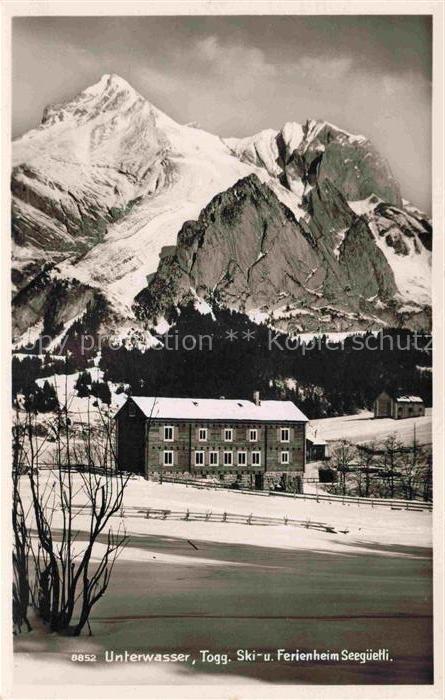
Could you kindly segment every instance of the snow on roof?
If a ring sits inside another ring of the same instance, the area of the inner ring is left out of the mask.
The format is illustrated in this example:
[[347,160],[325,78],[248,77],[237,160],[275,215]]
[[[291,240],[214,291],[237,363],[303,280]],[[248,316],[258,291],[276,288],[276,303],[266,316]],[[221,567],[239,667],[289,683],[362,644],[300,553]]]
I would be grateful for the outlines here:
[[292,401],[261,401],[260,405],[256,405],[254,402],[242,399],[215,399],[148,397],[134,396],[130,397],[147,417],[167,419],[196,420],[259,421],[279,422],[283,421],[306,422],[307,418]]
[[385,390],[378,395],[377,399],[385,394],[397,402],[412,403],[424,403],[422,398],[418,396],[406,393],[399,389],[399,390],[395,391]]
[[423,399],[421,397],[412,395],[401,395],[396,397],[396,402],[418,403],[423,403]]

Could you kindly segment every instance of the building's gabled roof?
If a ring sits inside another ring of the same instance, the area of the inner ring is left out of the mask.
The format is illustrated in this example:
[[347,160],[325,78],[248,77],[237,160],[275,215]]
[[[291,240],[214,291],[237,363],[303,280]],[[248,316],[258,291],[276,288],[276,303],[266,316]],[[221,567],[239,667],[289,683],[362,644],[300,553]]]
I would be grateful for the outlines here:
[[261,401],[260,405],[256,405],[254,402],[242,399],[216,399],[182,398],[152,397],[132,396],[131,398],[147,418],[158,419],[197,420],[214,420],[259,422],[263,421],[272,422],[307,422],[307,418],[292,401]]
[[376,400],[382,397],[383,396],[385,396],[389,398],[394,398],[393,394],[392,392],[387,390],[383,390],[376,396]]
[[395,391],[384,390],[376,397],[377,399],[384,395],[386,395],[392,399],[397,402],[406,403],[423,403],[423,399],[420,397],[415,395],[411,395],[404,391],[400,389]]

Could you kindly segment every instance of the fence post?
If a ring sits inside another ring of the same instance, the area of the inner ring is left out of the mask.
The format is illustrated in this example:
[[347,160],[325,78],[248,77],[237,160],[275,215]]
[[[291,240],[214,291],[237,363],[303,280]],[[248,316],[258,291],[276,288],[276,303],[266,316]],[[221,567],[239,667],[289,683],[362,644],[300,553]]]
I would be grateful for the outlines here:
[[146,512],[146,518],[149,519],[150,517],[150,508],[148,508]]
[[227,518],[227,513],[225,512],[224,511],[222,521],[225,522],[226,522]]

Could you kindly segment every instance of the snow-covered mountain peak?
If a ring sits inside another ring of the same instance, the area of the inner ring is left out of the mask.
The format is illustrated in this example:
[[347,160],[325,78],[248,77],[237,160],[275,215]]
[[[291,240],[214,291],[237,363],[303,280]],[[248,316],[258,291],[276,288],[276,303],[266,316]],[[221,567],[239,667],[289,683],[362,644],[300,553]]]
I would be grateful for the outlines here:
[[[321,256],[316,265],[340,270],[346,288],[348,255],[354,258],[356,236],[365,244],[371,239],[382,267],[385,254],[389,266],[383,274],[387,296],[394,288],[391,269],[404,272],[396,275],[396,286],[405,299],[418,297],[427,301],[428,273],[430,242],[430,223],[414,209],[404,210],[398,185],[384,160],[364,137],[353,135],[325,121],[286,122],[280,130],[270,128],[244,138],[221,138],[192,124],[180,124],[158,109],[117,74],[106,74],[71,100],[47,108],[42,125],[13,142],[13,233],[15,244],[14,282],[17,288],[15,333],[18,338],[47,314],[53,314],[53,285],[65,285],[70,291],[58,303],[57,321],[65,325],[78,315],[94,295],[101,294],[107,301],[117,324],[125,319],[133,324],[133,301],[159,266],[159,254],[172,249],[185,222],[197,219],[212,199],[231,189],[240,180],[255,174],[267,190],[254,192],[255,202],[268,201],[272,212],[270,190],[287,208],[285,218],[294,215],[300,229],[289,228],[289,241],[283,242],[283,254],[296,259],[292,237],[310,242],[311,249],[333,250],[331,257]],[[232,220],[231,207],[258,224],[253,209],[236,209],[235,197],[228,196],[221,214],[223,223]],[[310,250],[302,281],[316,279]],[[290,282],[278,278],[269,295],[282,295]],[[40,275],[47,266],[52,264],[51,279],[43,290]],[[244,221],[231,235],[245,237],[248,224]],[[222,256],[217,245],[211,250],[209,266]],[[326,275],[326,298],[333,297],[329,285],[339,286]],[[272,224],[264,210],[262,234]],[[322,293],[311,288],[310,296],[321,300]],[[260,270],[255,248],[253,262]],[[248,188],[241,195],[248,197],[253,193]],[[297,258],[301,268],[307,261]],[[265,299],[264,305],[270,307],[271,299]]]
[[[169,148],[168,140],[156,125],[164,116],[121,77],[114,74],[105,74],[94,84],[68,102],[46,107],[41,125],[15,141],[13,149],[13,164],[19,166],[25,162],[36,170],[52,173],[51,177],[58,180],[61,189],[68,185],[72,195],[73,178],[77,179],[74,188],[83,188],[91,174],[91,168],[101,168],[94,174],[95,190],[99,181],[106,181],[106,186],[119,187],[122,171],[140,179],[155,160]],[[106,171],[102,168],[113,168],[116,172]],[[80,168],[84,173],[75,172]]]
[[302,125],[296,122],[286,122],[281,131],[282,137],[288,148],[289,152],[293,152],[294,150],[298,149],[303,140],[304,136],[304,131]]
[[124,90],[130,93],[138,94],[134,88],[122,77],[114,73],[109,73],[107,74],[103,74],[99,80],[94,84],[85,89],[81,94],[99,95],[106,91],[111,92],[115,92],[120,90]]
[[363,144],[369,140],[365,136],[358,134],[353,134],[325,120],[307,120],[303,127],[305,144],[310,144],[317,140],[323,141],[327,139],[331,140],[335,139],[343,143],[347,142],[351,144]]
[[61,104],[49,105],[44,111],[41,127],[46,128],[53,126],[61,122],[73,122],[78,125],[84,122],[93,120],[101,113],[125,111],[138,104],[146,103],[145,99],[122,78],[115,74],[104,74],[99,81],[87,88],[70,101]]

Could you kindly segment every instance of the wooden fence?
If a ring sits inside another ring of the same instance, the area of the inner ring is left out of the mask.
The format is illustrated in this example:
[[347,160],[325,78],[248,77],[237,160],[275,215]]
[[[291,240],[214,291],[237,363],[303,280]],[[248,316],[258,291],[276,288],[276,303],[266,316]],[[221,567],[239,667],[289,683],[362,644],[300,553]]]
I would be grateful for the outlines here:
[[277,526],[281,525],[299,527],[333,533],[337,532],[333,527],[323,522],[313,521],[309,518],[305,520],[299,519],[293,519],[285,515],[281,517],[266,517],[252,514],[243,514],[224,512],[214,512],[210,510],[204,511],[192,511],[189,509],[178,511],[167,509],[125,507],[116,515],[120,517],[140,517],[145,519],[195,521],[267,526]]
[[[425,511],[432,511],[433,507],[432,501],[376,498],[371,497],[344,496],[325,493],[296,493],[268,490],[263,491],[259,490],[236,488],[231,488],[224,484],[216,482],[200,480],[163,477],[162,481],[166,483],[176,483],[200,489],[214,490],[216,489],[229,491],[233,494],[244,494],[253,495],[259,497],[275,497],[310,500],[318,502],[339,503],[345,505],[353,505],[374,507],[386,507],[392,510]],[[38,468],[47,469],[55,468],[54,466],[43,465]],[[137,478],[135,475],[131,474],[131,478]],[[79,469],[78,465],[73,470]]]
[[344,505],[353,505],[375,507],[387,507],[393,510],[432,511],[433,503],[428,501],[377,498],[334,495],[326,493],[308,494],[310,493],[293,493],[278,491],[260,491],[244,489],[228,489],[227,485],[212,482],[206,483],[202,481],[181,479],[177,478],[163,478],[163,482],[174,483],[178,483],[197,488],[206,489],[222,489],[229,490],[235,494],[239,493],[267,497],[277,497],[308,500],[319,502],[340,503]]

